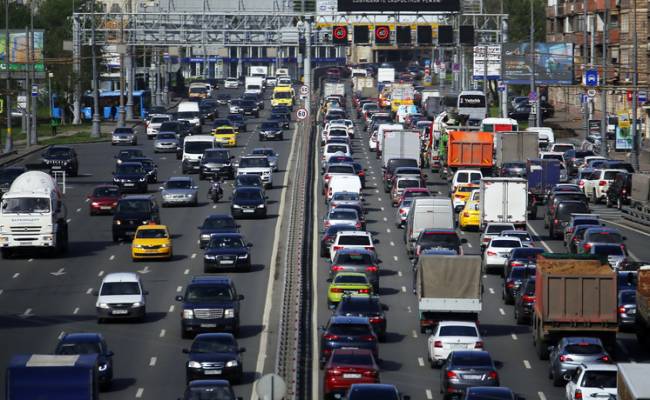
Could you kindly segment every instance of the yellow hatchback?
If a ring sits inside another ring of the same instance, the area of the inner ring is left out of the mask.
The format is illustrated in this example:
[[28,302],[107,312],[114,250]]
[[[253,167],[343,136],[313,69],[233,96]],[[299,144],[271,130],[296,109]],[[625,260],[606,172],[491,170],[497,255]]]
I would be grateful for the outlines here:
[[139,226],[135,233],[131,248],[132,259],[135,261],[145,259],[159,258],[170,260],[173,254],[172,247],[171,236],[168,229],[165,225],[151,224]]
[[459,226],[461,230],[475,229],[479,229],[480,221],[480,202],[473,200],[469,200],[459,214],[458,220]]
[[464,207],[470,196],[473,191],[479,189],[479,185],[473,184],[464,184],[462,185],[458,185],[452,195],[452,200],[455,212],[460,212]]
[[212,133],[216,140],[216,142],[221,143],[225,147],[237,147],[237,132],[235,128],[231,126],[221,126],[213,129]]
[[341,301],[342,297],[346,294],[373,295],[373,288],[365,273],[347,272],[339,272],[331,281],[328,290],[328,306],[332,308]]

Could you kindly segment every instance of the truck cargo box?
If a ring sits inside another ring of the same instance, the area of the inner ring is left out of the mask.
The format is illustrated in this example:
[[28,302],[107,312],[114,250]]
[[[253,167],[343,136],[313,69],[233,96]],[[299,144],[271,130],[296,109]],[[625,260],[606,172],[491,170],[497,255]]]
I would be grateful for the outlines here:
[[617,400],[650,400],[650,364],[646,363],[618,363],[617,386]]
[[496,222],[509,222],[518,227],[525,227],[527,220],[527,205],[528,201],[527,186],[527,180],[520,178],[494,177],[486,177],[481,179],[480,188],[480,225],[482,229],[489,223]]
[[538,158],[538,138],[537,133],[521,131],[519,132],[495,132],[495,165],[499,167],[508,162],[522,161],[524,162],[530,159]]
[[419,257],[417,268],[417,284],[416,289],[420,310],[434,311],[465,312],[481,312],[481,260],[479,256],[452,256],[424,255]]
[[650,174],[638,173],[632,174],[631,190],[631,194],[630,198],[632,202],[645,203],[650,199]]
[[447,166],[453,168],[462,168],[466,167],[481,168],[492,168],[493,164],[493,134],[488,132],[450,131],[448,137]]
[[531,159],[527,161],[527,171],[528,189],[530,193],[537,195],[546,195],[552,187],[559,183],[560,177],[560,164],[559,160],[547,159]]

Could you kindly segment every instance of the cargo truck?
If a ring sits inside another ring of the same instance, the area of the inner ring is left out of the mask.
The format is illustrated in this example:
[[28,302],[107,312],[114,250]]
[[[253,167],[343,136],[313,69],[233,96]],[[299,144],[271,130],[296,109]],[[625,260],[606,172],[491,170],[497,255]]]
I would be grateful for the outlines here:
[[67,213],[63,196],[53,177],[43,171],[27,171],[16,178],[11,185],[8,192],[3,195],[0,205],[0,249],[2,258],[9,258],[16,249],[44,249],[53,254],[60,254],[66,251],[68,246],[68,236]]
[[327,82],[324,84],[323,91],[323,97],[326,98],[329,96],[337,95],[338,96],[345,96],[345,84],[343,83],[339,83]]
[[534,159],[538,157],[537,139],[537,134],[530,132],[497,132],[494,134],[495,154],[495,168],[501,168],[505,163],[518,161],[525,162],[530,159]]
[[650,174],[644,173],[632,173],[631,183],[630,204],[631,205],[622,207],[622,214],[624,218],[647,226],[650,225]]
[[382,83],[391,83],[395,81],[395,69],[393,68],[378,68],[377,77],[377,82]]
[[416,130],[388,130],[384,132],[381,151],[382,161],[382,165],[386,166],[389,159],[396,158],[405,158],[414,159],[420,162],[420,133]]
[[577,255],[544,253],[537,256],[535,288],[535,302],[532,319],[533,341],[538,357],[543,360],[548,359],[550,346],[555,345],[563,336],[587,336],[600,338],[607,349],[614,352],[618,328],[617,313],[617,289],[616,272],[608,265],[607,261],[590,255]]
[[353,76],[352,81],[352,86],[354,93],[362,93],[363,89],[370,88],[376,89],[376,82],[373,77],[363,76]]
[[650,380],[648,379],[650,376],[650,364],[646,363],[618,363],[617,366],[618,370],[617,375],[617,393],[616,400],[650,400]]
[[638,269],[637,276],[636,301],[636,314],[635,318],[636,322],[636,335],[638,341],[641,345],[650,343],[650,266],[643,266]]
[[515,225],[518,229],[525,229],[527,221],[527,181],[522,178],[496,177],[484,177],[480,183],[480,229],[483,230],[488,223],[496,222],[511,223]]
[[537,217],[537,206],[546,204],[547,198],[550,191],[554,186],[560,182],[560,164],[559,160],[551,159],[530,159],[526,161],[526,178],[528,182],[528,218],[532,220]]
[[419,321],[421,333],[431,332],[440,321],[447,320],[458,320],[477,321],[482,308],[481,260],[480,256],[458,256],[428,255],[420,255],[416,267],[415,289],[418,302]]
[[399,106],[404,105],[413,105],[414,103],[415,91],[413,85],[409,83],[396,83],[391,86],[391,111],[394,115],[398,110]]
[[41,399],[46,400],[98,400],[97,361],[97,354],[75,355],[45,355],[31,354],[29,355],[17,355],[12,358],[5,372],[5,400],[12,400]]
[[245,91],[249,92],[253,92],[259,95],[263,92],[265,82],[265,78],[258,76],[245,76]]
[[447,154],[446,167],[452,172],[459,168],[479,168],[488,172],[492,170],[493,166],[493,134],[488,132],[458,131],[449,131],[447,138]]

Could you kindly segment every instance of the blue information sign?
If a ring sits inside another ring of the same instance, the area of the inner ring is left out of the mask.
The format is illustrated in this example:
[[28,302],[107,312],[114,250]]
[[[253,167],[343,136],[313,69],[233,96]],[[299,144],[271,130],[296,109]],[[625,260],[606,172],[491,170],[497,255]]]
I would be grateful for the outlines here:
[[598,86],[598,81],[599,79],[598,74],[598,70],[594,69],[589,69],[585,71],[585,85],[587,86],[591,86],[593,87]]

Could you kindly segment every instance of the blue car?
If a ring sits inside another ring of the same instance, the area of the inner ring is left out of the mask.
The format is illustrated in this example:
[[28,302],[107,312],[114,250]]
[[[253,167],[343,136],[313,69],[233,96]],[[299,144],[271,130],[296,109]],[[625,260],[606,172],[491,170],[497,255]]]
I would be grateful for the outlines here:
[[105,340],[100,333],[66,333],[60,339],[55,350],[55,355],[69,355],[92,354],[97,354],[98,366],[98,379],[101,390],[109,390],[113,377],[113,352],[109,350]]
[[321,368],[325,365],[331,354],[334,349],[345,348],[351,348],[368,349],[372,351],[376,360],[378,360],[378,339],[367,317],[337,316],[331,316],[327,325],[322,327],[321,341],[320,346],[320,364]]

